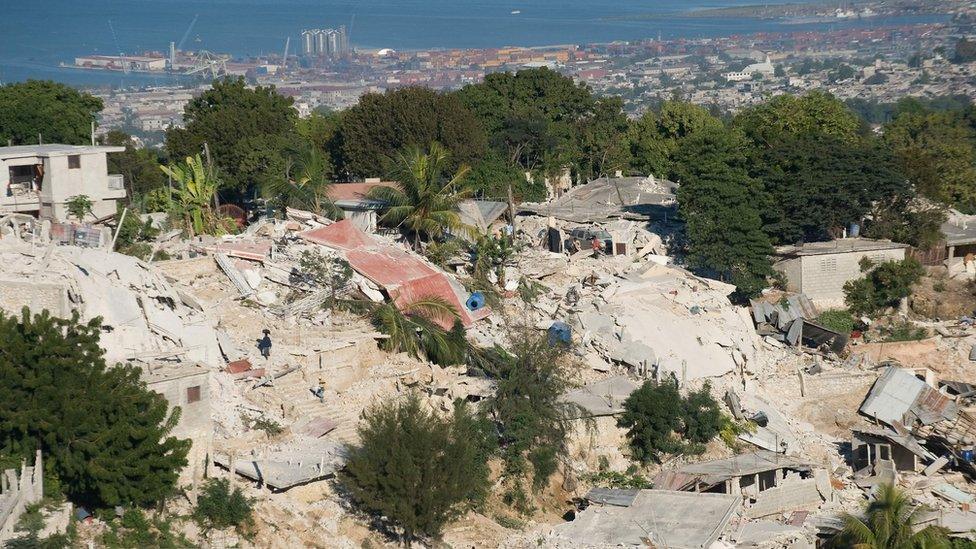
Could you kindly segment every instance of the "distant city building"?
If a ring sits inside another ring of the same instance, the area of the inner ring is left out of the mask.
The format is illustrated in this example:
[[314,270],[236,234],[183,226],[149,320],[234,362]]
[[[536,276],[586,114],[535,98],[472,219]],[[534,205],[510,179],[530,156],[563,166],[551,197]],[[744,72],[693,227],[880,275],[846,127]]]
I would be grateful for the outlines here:
[[345,26],[341,26],[336,29],[311,29],[302,31],[302,51],[305,56],[333,59],[339,59],[347,56],[350,52],[349,38]]
[[741,71],[728,72],[723,75],[727,80],[733,82],[751,80],[757,73],[764,77],[772,77],[775,73],[775,68],[770,59],[769,55],[766,55],[763,62],[751,64],[747,66]]

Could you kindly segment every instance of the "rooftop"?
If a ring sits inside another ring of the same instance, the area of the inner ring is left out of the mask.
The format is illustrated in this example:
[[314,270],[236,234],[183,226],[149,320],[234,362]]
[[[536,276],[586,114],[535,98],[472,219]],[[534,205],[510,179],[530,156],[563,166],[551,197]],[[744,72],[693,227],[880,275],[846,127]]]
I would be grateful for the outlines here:
[[712,477],[716,480],[752,475],[763,472],[785,468],[794,469],[809,469],[811,463],[800,458],[763,450],[735,456],[728,458],[687,465],[678,469],[682,473]]
[[126,148],[122,146],[103,146],[52,144],[43,144],[39,145],[27,145],[0,147],[0,160],[35,156],[44,157],[51,157],[84,154],[89,154],[123,152]]
[[[725,530],[732,516],[742,503],[742,496],[711,493],[678,492],[662,490],[640,490],[627,506],[605,506],[593,505],[578,514],[574,521],[558,525],[552,530],[556,536],[582,546],[611,546],[668,547],[676,549],[706,548],[711,546]],[[625,504],[631,494],[627,493],[618,503]]]
[[785,256],[806,256],[861,252],[907,248],[908,244],[897,243],[887,240],[870,239],[857,237],[840,239],[824,242],[813,242],[796,245],[781,246],[776,248],[776,255]]
[[967,215],[955,211],[951,212],[947,221],[941,225],[941,229],[946,238],[946,245],[951,246],[970,244],[976,243],[976,216],[972,215]]

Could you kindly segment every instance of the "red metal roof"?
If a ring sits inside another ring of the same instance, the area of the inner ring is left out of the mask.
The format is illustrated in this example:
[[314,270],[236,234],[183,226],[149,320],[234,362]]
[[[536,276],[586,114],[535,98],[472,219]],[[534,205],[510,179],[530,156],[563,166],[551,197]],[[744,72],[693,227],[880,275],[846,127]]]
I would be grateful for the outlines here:
[[[470,312],[465,305],[467,297],[463,288],[444,273],[414,253],[378,240],[363,232],[347,219],[328,226],[301,233],[302,237],[309,241],[327,246],[344,252],[346,259],[355,271],[385,289],[388,296],[399,309],[404,310],[413,302],[431,296],[437,296],[452,304],[464,325],[468,326],[491,313],[487,307]],[[437,323],[449,329],[453,322],[441,318]]]
[[338,183],[331,186],[328,191],[328,196],[332,201],[349,200],[359,200],[364,199],[372,188],[381,186],[395,188],[398,186],[396,182],[368,182],[364,183]]
[[330,225],[301,233],[301,236],[306,240],[342,250],[350,250],[361,247],[373,245],[373,241],[364,233],[359,230],[348,218]]

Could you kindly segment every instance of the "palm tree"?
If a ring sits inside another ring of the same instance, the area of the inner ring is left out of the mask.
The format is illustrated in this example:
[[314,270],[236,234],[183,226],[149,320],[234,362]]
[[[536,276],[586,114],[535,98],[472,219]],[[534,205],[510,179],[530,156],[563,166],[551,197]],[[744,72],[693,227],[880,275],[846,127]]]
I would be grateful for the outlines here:
[[328,159],[315,146],[309,146],[298,154],[295,160],[290,159],[285,178],[271,181],[265,187],[265,194],[281,202],[284,206],[308,210],[320,215],[324,215],[333,219],[342,219],[342,212],[329,197],[329,191],[334,184],[331,179],[332,167]]
[[[392,303],[376,304],[369,313],[372,322],[379,331],[387,336],[380,344],[381,348],[390,352],[405,352],[416,358],[425,357],[432,362],[443,365],[458,364],[462,362],[468,347],[458,314],[453,305],[438,296],[430,296],[413,301],[402,310]],[[450,330],[445,330],[441,325],[454,322],[454,327]]]
[[212,205],[218,188],[219,182],[210,169],[204,166],[201,157],[198,153],[195,157],[187,157],[184,164],[178,164],[171,166],[160,166],[161,170],[172,178],[179,185],[173,191],[175,214],[181,218],[187,231],[191,237],[197,234],[217,234],[223,232],[223,227],[220,219],[214,211]]
[[843,515],[844,528],[832,541],[833,547],[860,549],[911,549],[950,548],[950,543],[943,528],[931,525],[921,529],[916,529],[921,521],[921,514],[924,510],[923,506],[913,504],[910,496],[904,491],[891,484],[884,484],[879,486],[876,498],[867,505],[863,517],[847,514]]
[[419,249],[421,241],[443,236],[447,232],[473,233],[474,228],[463,223],[458,212],[458,203],[472,196],[473,191],[464,185],[464,180],[471,168],[463,164],[449,179],[444,175],[450,154],[444,147],[434,142],[426,152],[419,147],[412,147],[399,154],[395,160],[394,176],[398,182],[398,187],[375,187],[370,191],[369,197],[386,203],[385,211],[381,218],[382,222],[398,226],[406,231],[415,249]]

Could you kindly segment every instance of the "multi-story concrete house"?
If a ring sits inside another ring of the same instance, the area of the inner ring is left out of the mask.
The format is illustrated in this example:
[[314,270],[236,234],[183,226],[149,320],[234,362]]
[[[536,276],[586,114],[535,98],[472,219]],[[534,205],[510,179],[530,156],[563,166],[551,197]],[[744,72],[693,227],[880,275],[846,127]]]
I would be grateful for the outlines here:
[[67,202],[73,197],[85,194],[92,202],[92,219],[99,218],[116,212],[116,201],[126,196],[123,175],[108,174],[107,154],[125,151],[123,146],[80,146],[57,144],[0,147],[0,213],[27,213],[58,221],[68,220]]

